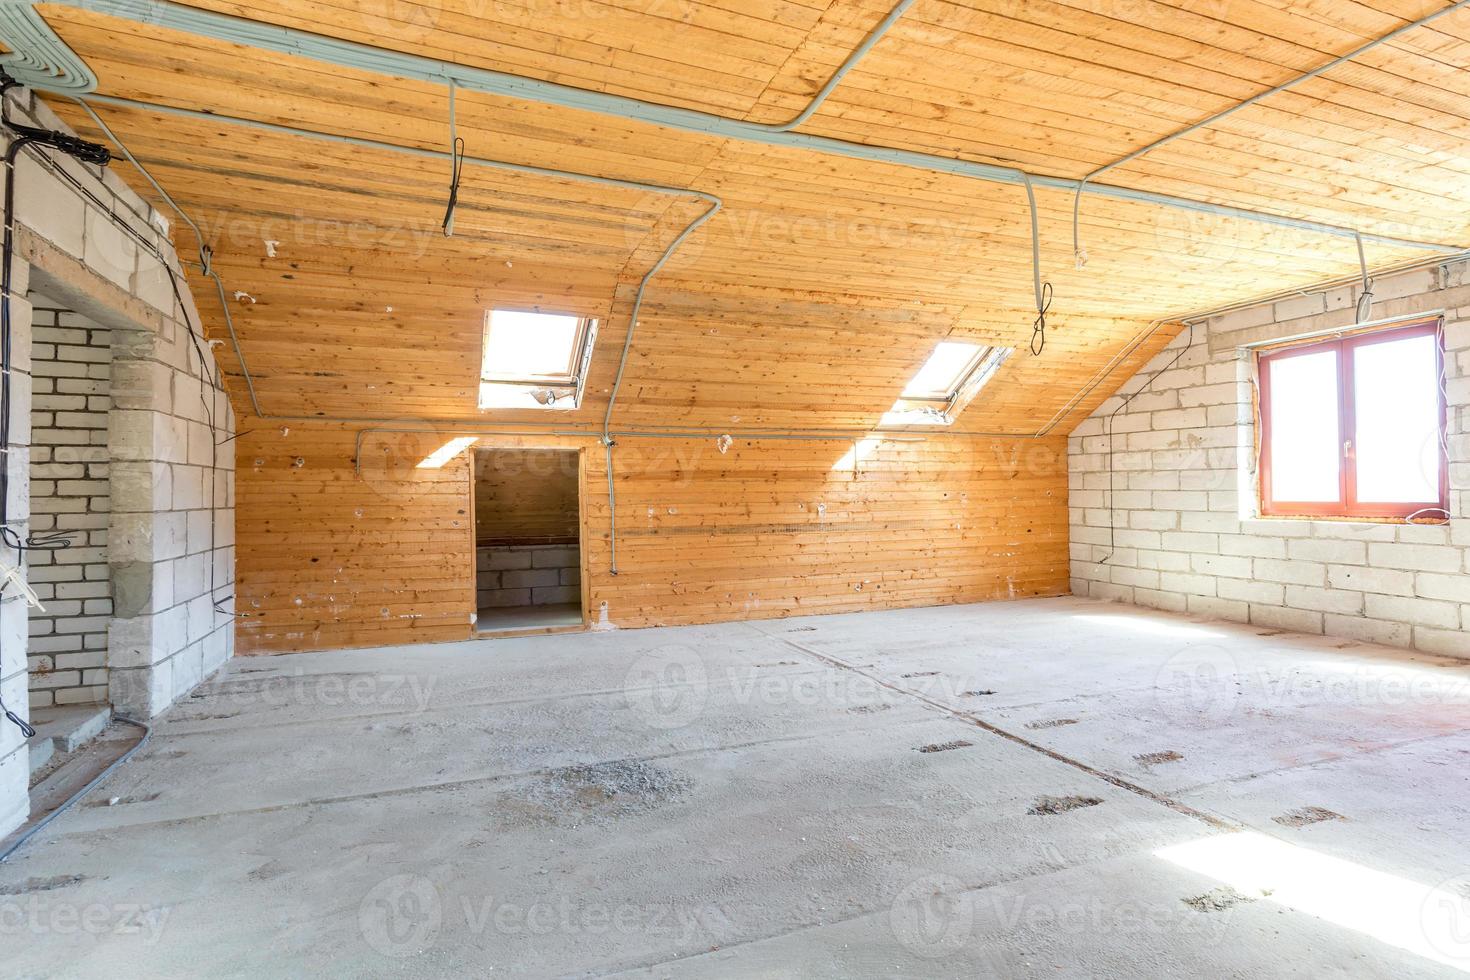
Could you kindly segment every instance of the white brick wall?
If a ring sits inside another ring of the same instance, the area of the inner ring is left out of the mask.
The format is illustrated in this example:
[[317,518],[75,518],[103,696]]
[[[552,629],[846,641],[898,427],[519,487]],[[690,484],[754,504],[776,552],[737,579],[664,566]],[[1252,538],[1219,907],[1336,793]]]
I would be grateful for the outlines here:
[[479,609],[555,604],[580,602],[580,560],[578,547],[559,545],[530,545],[526,546],[486,546],[477,548],[477,599]]
[[[1252,401],[1254,361],[1240,346],[1353,324],[1356,290],[1343,288],[1224,314],[1187,330],[1075,430],[1069,442],[1073,593],[1291,630],[1336,635],[1470,658],[1470,270],[1461,263],[1384,278],[1375,286],[1375,320],[1445,310],[1449,408],[1451,521],[1442,526],[1257,519]],[[1128,395],[1143,391],[1113,416]]]
[[75,313],[38,300],[32,315],[31,534],[64,533],[70,535],[71,546],[57,551],[33,550],[28,553],[28,580],[46,610],[30,610],[28,652],[30,707],[107,701],[107,621],[112,612],[106,544],[110,505],[107,436],[109,404],[110,330]]
[[[232,655],[233,622],[228,612],[215,612],[208,594],[211,580],[226,611],[233,608],[233,451],[219,452],[220,470],[212,484],[204,479],[213,451],[200,400],[200,370],[182,323],[200,323],[190,295],[176,301],[169,271],[154,252],[177,271],[177,258],[149,205],[126,187],[118,173],[61,159],[58,164],[92,195],[85,198],[22,152],[15,168],[18,239],[22,250],[14,262],[12,292],[13,351],[11,441],[3,460],[10,478],[9,516],[18,535],[29,533],[32,297],[42,293],[111,327],[108,493],[110,509],[105,546],[114,608],[107,632],[107,692],[116,709],[139,716],[155,715]],[[27,607],[13,586],[0,597],[0,697],[21,717],[28,715]],[[28,749],[16,726],[0,721],[0,836],[22,823],[28,811]],[[64,130],[59,118],[24,89],[8,92],[8,117],[34,125]],[[224,440],[234,429],[234,417],[223,394],[207,392]],[[152,245],[143,249],[112,225],[112,218],[126,222]],[[37,374],[58,379],[48,394],[62,394],[62,378],[88,379],[86,374]],[[0,545],[0,563],[17,564],[15,550]],[[73,411],[54,406],[52,423]],[[97,687],[83,670],[82,687]]]

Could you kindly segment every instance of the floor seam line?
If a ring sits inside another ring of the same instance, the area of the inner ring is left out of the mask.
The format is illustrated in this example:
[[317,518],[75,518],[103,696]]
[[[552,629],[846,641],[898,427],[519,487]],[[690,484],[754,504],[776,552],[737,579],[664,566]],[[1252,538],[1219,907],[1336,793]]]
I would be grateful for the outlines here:
[[1391,751],[1407,746],[1422,744],[1440,739],[1453,738],[1470,733],[1470,727],[1454,731],[1405,740],[1336,756],[1276,768],[1254,773],[1247,773],[1179,788],[1173,791],[1180,795],[1194,793],[1211,787],[1230,785],[1280,774],[1294,772]]
[[1164,806],[1177,813],[1194,818],[1216,829],[1232,831],[1243,830],[1244,826],[1236,822],[1196,808],[1118,776],[1108,773],[981,719],[977,716],[898,686],[874,674],[790,639],[756,629],[765,635],[842,669],[855,672],[887,688],[928,705],[961,721],[1032,750],[1108,783]]

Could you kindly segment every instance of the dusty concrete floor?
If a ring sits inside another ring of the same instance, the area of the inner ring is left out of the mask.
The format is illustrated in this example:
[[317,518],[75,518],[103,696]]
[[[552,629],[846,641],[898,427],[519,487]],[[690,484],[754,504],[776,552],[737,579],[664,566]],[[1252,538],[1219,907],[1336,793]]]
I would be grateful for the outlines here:
[[1470,664],[1065,598],[665,630],[548,636],[238,661],[161,720],[143,753],[0,870],[0,917],[8,976],[862,976],[887,977],[1278,976],[1432,977],[1470,970],[1470,731]]
[[584,622],[580,603],[519,607],[491,607],[479,610],[476,621],[476,631],[489,632],[572,626],[579,626]]

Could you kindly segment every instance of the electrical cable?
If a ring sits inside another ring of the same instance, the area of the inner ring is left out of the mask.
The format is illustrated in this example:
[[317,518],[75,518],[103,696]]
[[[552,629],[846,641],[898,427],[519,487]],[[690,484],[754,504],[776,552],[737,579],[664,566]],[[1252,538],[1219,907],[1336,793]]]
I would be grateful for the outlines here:
[[456,105],[456,85],[451,78],[448,90],[448,111],[451,154],[451,164],[450,169],[451,179],[446,210],[441,226],[445,238],[453,236],[454,220],[461,180],[465,151],[465,141],[457,136]]
[[[105,768],[85,785],[55,809],[25,831],[0,854],[0,863],[4,863],[21,847],[48,825],[78,802],[99,785],[113,772],[130,759],[150,741],[151,727],[145,723],[120,715],[114,715],[114,720],[142,729],[143,734],[139,741]],[[34,730],[29,734],[34,735]]]
[[[0,250],[0,335],[0,456],[4,457],[0,464],[0,540],[16,551],[16,569],[24,568],[26,551],[31,550],[58,550],[71,547],[70,533],[27,534],[24,538],[12,527],[9,514],[13,355],[12,297],[15,236],[14,203],[16,180],[15,164],[20,152],[28,147],[53,147],[83,162],[104,166],[112,159],[106,148],[71,135],[13,122],[8,118],[6,96],[19,83],[0,70],[0,128],[13,135],[4,155],[5,185],[3,209],[3,246]],[[25,739],[35,737],[35,729],[0,701],[5,718],[17,726]],[[5,602],[0,585],[0,602]],[[13,571],[6,583],[16,575]]]
[[1139,389],[1126,397],[1107,417],[1105,431],[1108,441],[1107,455],[1108,470],[1109,548],[1108,554],[1098,560],[1096,564],[1105,564],[1112,558],[1116,548],[1115,539],[1116,525],[1114,451],[1114,417],[1136,398],[1150,387],[1158,377],[1172,369],[1192,347],[1194,341],[1195,321],[1189,321],[1188,339],[1186,343],[1169,363],[1149,377]]
[[453,237],[454,220],[461,180],[465,149],[464,139],[455,137],[453,147],[453,161],[451,167],[451,181],[446,211],[441,226],[445,237]]
[[30,739],[36,735],[36,730],[16,714],[4,704],[3,699],[0,699],[0,709],[6,718],[17,726],[25,739]]
[[1033,332],[1030,343],[1030,349],[1033,356],[1040,356],[1045,349],[1046,339],[1046,318],[1052,302],[1053,288],[1051,282],[1043,283],[1043,300],[1039,306],[1037,317],[1033,323]]
[[1373,298],[1373,281],[1369,276],[1363,240],[1361,234],[1356,234],[1355,238],[1360,267],[1362,292],[1358,300],[1356,308],[1356,322],[1360,325],[1369,321],[1371,317]]
[[1045,350],[1047,317],[1052,302],[1053,290],[1051,283],[1043,281],[1041,271],[1039,217],[1033,183],[1030,175],[1022,172],[1023,182],[1027,197],[1030,215],[1034,297],[1037,315],[1033,323],[1033,332],[1030,344],[1030,350],[1033,356],[1039,356]]
[[[12,121],[6,110],[5,96],[20,83],[0,72],[0,126],[15,135],[7,148],[4,159],[6,179],[3,209],[3,247],[0,258],[4,265],[0,273],[0,452],[8,457],[10,448],[13,354],[12,292],[15,237],[14,202],[16,181],[15,164],[20,152],[28,147],[48,147],[56,149],[82,162],[105,166],[111,161],[111,153],[104,147],[65,133],[30,126]],[[61,550],[71,545],[71,534],[63,532],[20,536],[12,525],[9,514],[10,466],[0,466],[0,540],[17,551],[17,565],[22,565],[28,550]]]
[[1458,0],[1402,25],[1386,34],[1373,39],[1308,71],[1217,112],[1201,120],[1170,133],[1088,173],[1076,183],[1073,214],[1073,244],[1078,270],[1084,266],[1087,259],[1086,250],[1080,243],[1079,219],[1081,197],[1089,181],[1137,159],[1162,146],[1212,125],[1232,115],[1324,73],[1470,4],[1470,0]]
[[[218,503],[218,447],[237,437],[239,433],[221,439],[211,403],[205,392],[204,381],[217,394],[225,393],[221,371],[210,372],[211,359],[200,345],[204,332],[202,321],[196,324],[189,319],[189,305],[185,302],[179,274],[159,250],[130,227],[122,226],[134,239],[145,244],[168,274],[172,292],[199,362],[201,381],[200,395],[213,446],[210,470],[210,511],[211,515],[210,562],[210,595],[212,608],[221,615],[241,619],[241,614],[221,607],[226,600],[218,598],[217,571],[213,554],[218,537],[217,521]],[[199,266],[203,275],[215,281],[228,331],[237,351],[239,347],[222,279],[212,268],[213,252],[200,228],[132,153],[126,145],[84,99],[71,96],[71,100],[80,105],[111,142],[194,232],[199,246]],[[244,368],[242,357],[242,374],[257,415],[261,415],[251,376]]]
[[81,107],[104,134],[175,212],[193,231],[198,242],[201,273],[215,282],[221,310],[230,339],[240,363],[241,372],[252,407],[257,417],[266,417],[261,409],[253,379],[243,358],[223,280],[212,268],[212,251],[202,230],[153,176],[137,159],[88,102],[75,96],[67,95],[71,100]]
[[[227,600],[219,597],[218,572],[213,554],[218,540],[219,446],[230,439],[221,440],[213,404],[208,392],[218,395],[224,392],[222,379],[217,371],[211,371],[212,360],[202,345],[203,325],[190,319],[180,274],[156,243],[123,220],[63,168],[50,167],[52,174],[65,180],[79,193],[103,210],[112,223],[148,252],[166,272],[176,308],[182,318],[198,363],[201,405],[213,445],[209,481],[210,503],[210,574],[209,593],[212,607],[219,615],[234,617],[239,615],[222,607]],[[85,109],[122,152],[168,201],[198,235],[201,265],[205,274],[223,284],[210,268],[212,253],[199,228],[173,201],[99,117],[82,100],[74,99]],[[106,147],[60,133],[66,139],[57,141],[58,148],[79,144],[94,157],[85,161],[102,165],[112,159]],[[56,544],[53,537],[41,536],[25,545],[29,549],[67,547],[70,542]],[[9,476],[0,470],[0,484]],[[6,428],[6,420],[0,419],[0,430]],[[8,284],[5,314],[8,320]],[[4,433],[0,432],[0,445],[4,444]],[[228,322],[229,312],[226,306],[225,315]]]

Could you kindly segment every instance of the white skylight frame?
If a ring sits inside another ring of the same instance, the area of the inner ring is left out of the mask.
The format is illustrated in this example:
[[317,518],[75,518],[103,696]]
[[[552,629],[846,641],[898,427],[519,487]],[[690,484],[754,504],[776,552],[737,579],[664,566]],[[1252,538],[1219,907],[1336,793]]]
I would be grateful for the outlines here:
[[[598,325],[597,319],[571,314],[501,309],[491,309],[486,313],[482,335],[482,361],[478,403],[481,410],[512,408],[571,410],[580,406]],[[536,340],[556,338],[555,346]]]
[[942,341],[935,346],[930,356],[906,386],[902,394],[903,399],[947,402],[952,399],[964,381],[991,349],[985,345],[958,341]]
[[1014,349],[960,341],[940,341],[906,386],[900,396],[881,420],[882,425],[949,425],[1010,356]]

